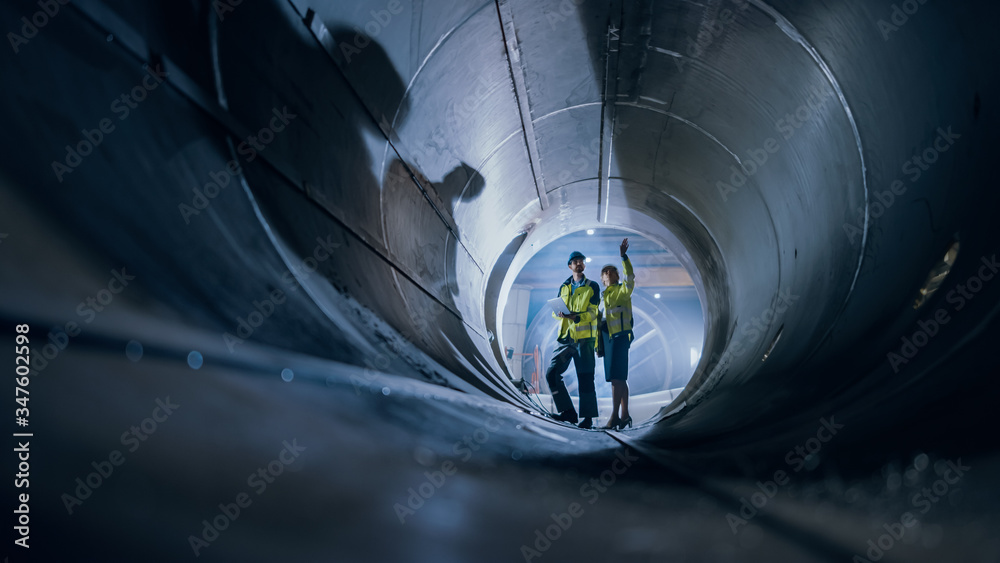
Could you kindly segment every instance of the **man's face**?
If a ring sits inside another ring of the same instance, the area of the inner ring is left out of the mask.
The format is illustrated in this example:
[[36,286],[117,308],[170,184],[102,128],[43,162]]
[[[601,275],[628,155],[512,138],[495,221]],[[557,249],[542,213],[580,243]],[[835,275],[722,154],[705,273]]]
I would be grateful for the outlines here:
[[569,264],[569,268],[572,272],[577,273],[583,273],[585,268],[585,260],[578,258],[573,260]]

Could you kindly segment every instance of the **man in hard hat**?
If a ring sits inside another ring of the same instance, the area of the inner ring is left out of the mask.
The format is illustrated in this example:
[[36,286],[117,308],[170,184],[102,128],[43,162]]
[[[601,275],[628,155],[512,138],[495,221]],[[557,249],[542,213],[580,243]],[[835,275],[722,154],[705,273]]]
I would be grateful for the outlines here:
[[579,428],[591,428],[598,411],[594,378],[595,372],[595,346],[597,335],[597,313],[600,300],[600,286],[585,276],[586,256],[575,250],[569,257],[568,266],[572,274],[559,288],[558,296],[563,300],[570,313],[553,313],[553,317],[560,319],[560,324],[556,348],[546,374],[546,379],[558,412],[554,419],[575,424],[579,419],[562,377],[572,359],[575,367],[579,384],[580,420]]

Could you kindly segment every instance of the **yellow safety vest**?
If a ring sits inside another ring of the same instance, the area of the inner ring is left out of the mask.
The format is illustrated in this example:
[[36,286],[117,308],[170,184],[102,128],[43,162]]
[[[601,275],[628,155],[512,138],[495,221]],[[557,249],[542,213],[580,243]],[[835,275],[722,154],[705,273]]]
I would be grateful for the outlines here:
[[558,338],[563,339],[569,337],[576,341],[597,338],[597,314],[600,301],[600,288],[597,282],[584,278],[583,283],[573,291],[572,286],[573,279],[571,275],[561,286],[559,290],[559,296],[566,304],[569,311],[580,315],[580,321],[575,323],[570,320],[557,317],[555,313],[552,313],[553,317],[561,321]]
[[608,331],[611,338],[623,331],[631,331],[634,325],[632,310],[631,298],[635,285],[635,278],[633,268],[627,256],[622,259],[625,281],[608,287],[603,294],[604,315],[607,322]]

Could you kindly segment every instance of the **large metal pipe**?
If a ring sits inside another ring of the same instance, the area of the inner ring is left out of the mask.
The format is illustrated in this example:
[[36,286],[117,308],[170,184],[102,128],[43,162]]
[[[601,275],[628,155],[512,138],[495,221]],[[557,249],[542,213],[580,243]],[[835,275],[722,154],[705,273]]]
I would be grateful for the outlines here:
[[[611,0],[432,2],[394,0],[147,3],[79,0],[67,5],[16,0],[0,5],[11,48],[3,57],[0,232],[4,319],[31,323],[39,346],[31,379],[52,394],[42,427],[66,433],[66,471],[45,473],[53,525],[68,526],[60,498],[116,425],[85,424],[58,406],[78,393],[92,400],[114,394],[106,409],[124,419],[142,414],[128,399],[151,384],[118,380],[139,367],[107,351],[121,341],[178,362],[162,368],[164,380],[188,392],[202,423],[232,406],[238,435],[257,432],[244,405],[231,404],[250,382],[213,384],[205,396],[185,374],[205,357],[206,369],[289,369],[330,384],[335,395],[351,388],[436,397],[386,374],[454,388],[476,399],[455,412],[502,407],[511,420],[534,408],[510,382],[497,336],[507,293],[521,266],[545,244],[580,228],[613,227],[640,233],[672,250],[692,274],[706,317],[704,353],[690,384],[649,426],[620,438],[661,463],[667,450],[698,467],[752,458],[734,472],[751,477],[835,412],[859,428],[829,448],[869,469],[915,451],[912,440],[873,453],[872,440],[923,418],[922,410],[975,388],[984,402],[996,394],[987,372],[965,367],[987,359],[985,343],[996,334],[999,290],[992,280],[997,240],[992,164],[998,83],[992,29],[999,8],[990,2],[893,4],[715,0],[701,3]],[[572,450],[589,464],[616,442],[535,421],[535,471]],[[439,408],[404,400],[386,420],[413,425],[428,442],[447,445],[450,430],[423,417]],[[800,534],[768,519],[766,549],[785,555],[783,539]],[[848,542],[806,534],[807,551],[841,554]],[[913,306],[934,268],[951,270],[920,309]],[[75,365],[109,372],[89,387],[69,380]],[[696,480],[670,494],[726,495],[714,484]],[[80,346],[47,361],[41,347],[48,338],[57,349],[63,335]],[[189,480],[200,468],[162,456]],[[262,409],[295,408],[297,391]],[[262,451],[258,436],[226,452]],[[924,450],[945,452],[946,437],[925,440]],[[125,544],[111,558],[130,558],[143,549]],[[940,264],[956,240],[961,246],[953,266]],[[71,534],[90,549],[88,527]],[[428,546],[409,531],[400,534],[419,549]],[[370,409],[344,393],[345,408]],[[992,457],[995,438],[975,448]],[[199,512],[175,503],[177,518]],[[213,460],[209,444],[198,438],[198,450]],[[497,444],[490,459],[513,455]],[[447,557],[471,553],[453,543]],[[170,525],[180,538],[190,521]],[[401,482],[405,469],[378,482]],[[144,484],[140,498],[160,498]],[[995,544],[969,553],[996,554]]]

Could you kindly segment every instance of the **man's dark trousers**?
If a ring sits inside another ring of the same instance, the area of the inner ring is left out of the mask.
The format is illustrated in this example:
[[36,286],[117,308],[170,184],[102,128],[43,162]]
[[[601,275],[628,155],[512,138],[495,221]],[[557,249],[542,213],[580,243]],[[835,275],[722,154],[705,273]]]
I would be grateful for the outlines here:
[[561,414],[570,411],[575,412],[572,401],[561,376],[568,367],[570,360],[574,362],[579,384],[580,408],[579,416],[583,418],[598,416],[598,409],[594,378],[595,372],[595,339],[585,339],[577,342],[570,339],[560,339],[546,373],[546,379],[554,400],[556,408]]

